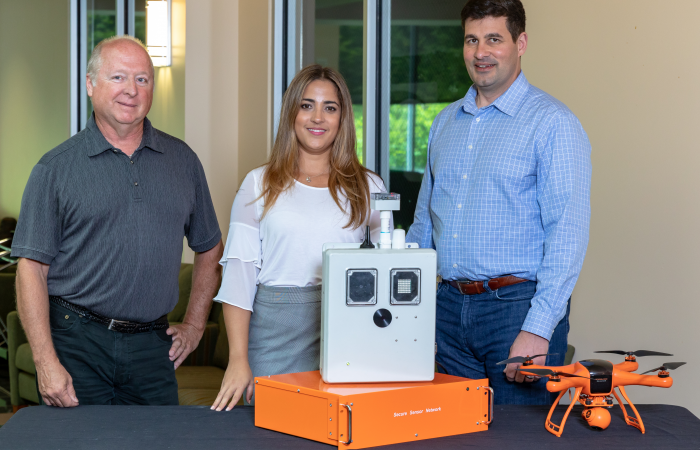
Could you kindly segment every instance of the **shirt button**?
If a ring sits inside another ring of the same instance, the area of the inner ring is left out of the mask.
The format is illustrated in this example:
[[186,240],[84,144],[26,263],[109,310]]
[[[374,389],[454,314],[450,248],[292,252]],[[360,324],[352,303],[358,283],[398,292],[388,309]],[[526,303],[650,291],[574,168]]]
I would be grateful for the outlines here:
[[467,174],[463,175],[462,179],[463,177],[463,179],[467,179],[467,175],[465,175]]
[[458,204],[457,207],[459,209],[463,208],[462,207],[462,204]]
[[469,149],[471,150],[473,148],[472,145],[469,145],[468,148]]
[[476,121],[477,123],[480,122],[480,118],[476,118]]
[[133,160],[129,161],[132,163],[130,164],[134,164],[134,161]]
[[116,154],[117,152],[116,148],[115,150],[112,151]]
[[138,186],[138,182],[135,182],[134,185],[137,186]]
[[454,234],[453,237],[454,238],[456,239],[458,236],[457,234]]
[[453,264],[453,268],[457,268],[459,266],[456,264],[457,263]]

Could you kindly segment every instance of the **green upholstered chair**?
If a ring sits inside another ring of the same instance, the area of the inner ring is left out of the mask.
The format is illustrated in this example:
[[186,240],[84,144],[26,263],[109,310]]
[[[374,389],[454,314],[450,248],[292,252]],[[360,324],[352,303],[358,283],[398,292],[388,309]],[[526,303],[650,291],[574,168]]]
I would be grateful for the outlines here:
[[[228,344],[225,333],[220,333],[219,328],[223,321],[220,304],[214,303],[199,346],[193,351],[176,373],[179,382],[186,389],[190,389],[185,397],[190,399],[200,394],[193,394],[191,390],[203,389],[207,390],[216,385],[217,392],[223,378],[223,372],[228,360]],[[36,371],[31,350],[16,311],[12,311],[7,315],[8,337],[8,358],[10,374],[11,402],[15,411],[25,405],[38,403],[39,399],[36,387]],[[179,277],[179,301],[168,317],[171,324],[180,323],[184,317],[192,285],[192,264],[182,264]],[[4,303],[11,301],[14,306],[14,280],[0,285],[0,312]],[[223,334],[223,340],[217,338]],[[190,404],[205,404],[203,403],[186,403]],[[218,348],[225,344],[225,348]],[[183,370],[186,366],[190,370]]]
[[[218,320],[222,310],[221,303],[214,302],[208,318],[203,335],[197,348],[188,357],[182,364],[188,366],[207,366],[211,364],[214,354],[215,345],[217,341],[219,330]],[[184,318],[188,303],[192,287],[192,275],[193,265],[182,263],[178,280],[179,286],[179,300],[175,307],[167,316],[170,323],[175,324],[181,323]],[[218,292],[219,287],[218,285],[214,293]]]
[[572,345],[568,344],[567,347],[567,351],[565,356],[564,365],[568,365],[572,363],[575,352],[575,347]]
[[35,404],[39,402],[38,393],[36,387],[36,369],[33,360],[33,355],[16,311],[13,311],[8,314],[7,319],[8,332],[9,336],[8,354],[11,400],[14,412],[23,405],[31,404]]

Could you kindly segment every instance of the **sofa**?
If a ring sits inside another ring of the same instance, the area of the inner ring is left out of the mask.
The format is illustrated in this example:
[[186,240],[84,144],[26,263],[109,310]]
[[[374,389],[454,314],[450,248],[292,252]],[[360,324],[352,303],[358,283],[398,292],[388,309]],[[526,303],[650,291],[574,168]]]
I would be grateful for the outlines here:
[[[214,302],[203,336],[198,346],[175,372],[178,382],[178,396],[182,405],[211,405],[219,390],[228,361],[228,345],[221,305]],[[31,350],[16,311],[12,311],[7,316],[8,338],[8,358],[10,375],[11,401],[14,411],[26,405],[37,404],[39,400],[36,384],[36,371]],[[180,291],[177,306],[167,315],[171,324],[181,323],[184,317],[192,286],[192,264],[182,264],[179,276],[179,285]],[[0,292],[0,303],[6,303],[10,294],[14,305],[14,283],[6,282]]]

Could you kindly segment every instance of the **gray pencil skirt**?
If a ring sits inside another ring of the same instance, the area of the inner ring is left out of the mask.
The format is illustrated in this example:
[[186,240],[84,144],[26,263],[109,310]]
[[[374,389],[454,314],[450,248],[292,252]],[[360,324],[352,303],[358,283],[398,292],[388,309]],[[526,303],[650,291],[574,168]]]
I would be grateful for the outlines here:
[[248,359],[254,377],[319,370],[320,362],[321,298],[321,285],[306,287],[279,287],[259,285],[254,304],[254,311],[251,317],[249,336]]

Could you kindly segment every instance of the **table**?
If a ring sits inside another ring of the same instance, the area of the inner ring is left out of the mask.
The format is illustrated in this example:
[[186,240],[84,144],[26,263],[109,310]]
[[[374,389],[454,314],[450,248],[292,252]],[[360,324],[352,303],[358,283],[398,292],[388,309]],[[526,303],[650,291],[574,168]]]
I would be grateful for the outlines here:
[[[0,430],[0,449],[64,449],[69,450],[126,449],[130,450],[147,449],[207,449],[312,449],[331,450],[332,446],[254,427],[254,408],[240,406],[229,412],[214,412],[207,407],[187,406],[82,406],[70,409],[36,406],[20,410]],[[469,448],[524,449],[596,448],[635,449],[700,449],[700,420],[685,408],[667,405],[637,405],[646,427],[645,435],[624,423],[619,407],[611,409],[612,421],[607,430],[597,431],[588,427],[580,415],[581,406],[574,407],[561,438],[554,437],[544,429],[544,421],[549,408],[545,406],[497,405],[494,409],[494,421],[488,431],[375,448],[416,450],[437,448],[444,450]]]

